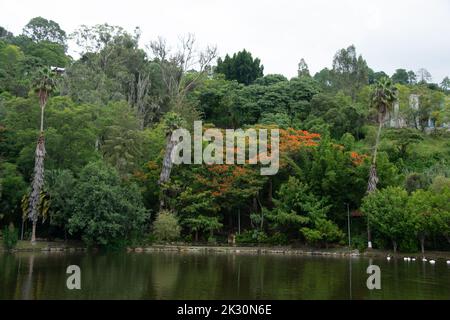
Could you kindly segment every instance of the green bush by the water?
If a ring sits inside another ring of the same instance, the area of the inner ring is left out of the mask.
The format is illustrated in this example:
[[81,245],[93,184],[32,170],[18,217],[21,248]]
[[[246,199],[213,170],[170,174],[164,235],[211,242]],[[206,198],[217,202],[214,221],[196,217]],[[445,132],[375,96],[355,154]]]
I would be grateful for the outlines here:
[[3,230],[3,245],[6,250],[10,250],[15,248],[17,244],[18,240],[18,231],[13,225],[13,224],[8,225],[10,226],[5,226]]
[[161,211],[158,215],[154,223],[153,228],[153,233],[155,237],[158,241],[173,241],[178,239],[180,235],[180,228],[177,217],[173,213],[169,211]]

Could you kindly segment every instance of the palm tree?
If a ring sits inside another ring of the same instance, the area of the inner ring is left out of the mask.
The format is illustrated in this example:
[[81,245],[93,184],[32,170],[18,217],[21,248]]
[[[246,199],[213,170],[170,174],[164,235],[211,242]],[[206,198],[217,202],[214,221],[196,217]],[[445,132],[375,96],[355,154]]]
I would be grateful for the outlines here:
[[[376,82],[372,92],[371,101],[371,105],[377,110],[378,118],[378,128],[370,170],[369,178],[368,182],[367,193],[374,192],[377,188],[377,184],[379,180],[377,174],[376,166],[377,154],[380,140],[381,132],[386,116],[392,109],[392,107],[397,98],[397,89],[388,77],[384,77]],[[368,248],[372,248],[371,237],[369,218],[367,220],[368,242]]]
[[39,214],[39,208],[41,197],[40,197],[44,182],[44,160],[46,151],[45,150],[44,125],[44,111],[50,94],[56,86],[55,75],[49,68],[41,68],[38,72],[33,84],[34,90],[38,94],[41,111],[40,124],[40,132],[37,143],[35,154],[35,162],[32,185],[32,189],[29,200],[29,210],[28,217],[32,222],[32,230],[31,243],[34,244],[36,240],[36,227]]

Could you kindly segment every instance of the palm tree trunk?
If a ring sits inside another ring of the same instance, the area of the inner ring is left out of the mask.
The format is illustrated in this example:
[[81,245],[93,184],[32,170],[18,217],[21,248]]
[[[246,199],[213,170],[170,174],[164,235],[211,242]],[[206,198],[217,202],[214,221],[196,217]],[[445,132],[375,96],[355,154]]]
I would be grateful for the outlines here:
[[380,113],[379,118],[379,124],[378,131],[377,133],[375,146],[374,153],[372,161],[372,164],[376,165],[377,155],[380,139],[383,122],[383,117]]
[[[368,184],[367,191],[368,194],[375,191],[377,188],[377,184],[379,180],[377,174],[376,165],[377,155],[380,139],[383,122],[383,115],[380,113],[378,117],[379,123],[379,125],[375,143],[374,152],[370,169]],[[367,220],[367,226],[368,244],[368,248],[371,249],[372,248],[371,233],[369,217],[368,215]]]
[[31,242],[35,244],[36,238],[36,224],[38,219],[39,209],[40,195],[44,182],[44,169],[45,147],[45,141],[43,133],[41,131],[38,141],[36,149],[35,158],[34,175],[32,185],[32,191],[30,197],[30,207],[29,218],[33,224]]
[[29,218],[32,222],[32,228],[31,243],[35,245],[36,239],[36,228],[39,212],[40,195],[42,188],[44,184],[44,165],[45,153],[44,122],[44,112],[48,94],[44,91],[40,91],[39,94],[41,111],[40,124],[40,134],[37,143],[35,154],[35,160],[34,173],[32,185],[32,189],[30,197],[30,207]]
[[32,223],[32,230],[31,243],[34,244],[35,244],[36,240],[36,229],[37,221],[33,220]]
[[40,132],[42,133],[44,130],[44,110],[45,106],[41,106],[41,112],[40,127]]

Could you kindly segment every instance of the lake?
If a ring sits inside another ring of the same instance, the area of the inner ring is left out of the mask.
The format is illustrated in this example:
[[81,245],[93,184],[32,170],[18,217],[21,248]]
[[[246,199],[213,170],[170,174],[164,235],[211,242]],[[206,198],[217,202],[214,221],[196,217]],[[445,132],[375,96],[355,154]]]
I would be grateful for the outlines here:
[[[142,253],[121,253],[49,252],[47,253],[32,253],[0,254],[0,299],[450,299],[450,267],[441,259],[434,265],[420,261],[406,262],[401,259],[386,260],[382,258],[374,259],[359,257],[331,257],[271,255],[221,254],[162,252]],[[366,269],[371,264],[379,265],[381,272],[381,290],[369,290],[366,285],[367,276]],[[78,265],[81,270],[81,290],[68,290],[65,282],[69,276],[66,272],[68,265]]]

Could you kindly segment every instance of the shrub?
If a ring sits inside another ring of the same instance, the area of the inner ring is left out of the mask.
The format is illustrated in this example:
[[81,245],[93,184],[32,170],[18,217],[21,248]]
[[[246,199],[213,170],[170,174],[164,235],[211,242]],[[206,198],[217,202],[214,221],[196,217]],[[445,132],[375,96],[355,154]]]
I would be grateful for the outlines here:
[[18,230],[14,228],[13,224],[8,225],[10,226],[5,226],[3,232],[3,243],[4,247],[6,250],[10,250],[14,249],[17,244],[18,240]]
[[208,239],[208,244],[211,245],[215,245],[217,244],[217,240],[214,236],[210,236]]
[[162,241],[171,241],[175,240],[179,238],[181,229],[179,225],[178,219],[175,214],[169,211],[164,210],[159,213],[154,223],[153,228],[153,232],[157,240]]
[[248,244],[265,243],[269,240],[268,239],[267,235],[262,231],[256,230],[247,230],[236,236],[236,243],[241,244]]
[[98,245],[104,247],[114,247],[123,246],[125,242],[122,240],[130,240],[143,233],[148,213],[144,206],[140,192],[138,188],[135,184],[123,182],[120,178],[117,170],[102,162],[95,162],[87,165],[81,172],[79,180],[73,192],[74,211],[71,218],[68,221],[70,234],[81,233],[82,239],[89,245]]
[[420,189],[425,189],[428,187],[428,183],[427,179],[424,174],[414,172],[408,175],[405,180],[405,188],[409,194],[413,192]]
[[387,239],[391,239],[394,251],[396,253],[398,244],[403,241],[408,241],[415,238],[414,224],[415,222],[414,215],[407,209],[408,199],[408,194],[406,190],[398,187],[389,187],[385,189],[378,190],[367,195],[363,200],[361,208],[363,212],[369,219],[373,230],[378,232]]
[[354,249],[356,249],[362,252],[363,251],[367,248],[367,235],[365,234],[361,235],[356,235],[352,236],[351,241],[351,247]]
[[287,235],[279,232],[276,232],[268,238],[267,242],[272,245],[285,245],[289,244],[289,240]]

